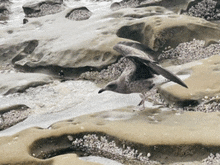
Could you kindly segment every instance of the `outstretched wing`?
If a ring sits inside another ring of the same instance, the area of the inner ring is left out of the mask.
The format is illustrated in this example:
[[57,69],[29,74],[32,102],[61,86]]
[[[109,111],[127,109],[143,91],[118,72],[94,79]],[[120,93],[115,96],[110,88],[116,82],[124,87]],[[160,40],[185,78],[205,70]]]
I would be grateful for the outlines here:
[[129,56],[134,56],[145,59],[146,60],[151,62],[155,62],[151,57],[142,51],[133,47],[129,46],[130,45],[125,45],[124,42],[120,42],[116,44],[113,48],[115,50],[120,53],[122,54],[120,55],[127,57],[125,56],[131,55]]
[[144,64],[145,65],[147,66],[147,70],[146,70],[149,75],[149,71],[150,69],[152,73],[161,75],[170,80],[171,81],[175,82],[180,85],[184,87],[188,88],[186,84],[179,78],[175,75],[169,71],[163,68],[156,64],[156,62],[152,59],[151,59],[149,55],[148,55],[142,51],[132,47],[125,45],[121,43],[118,43],[112,48],[117,51],[127,58],[134,62],[135,64],[140,66]]
[[151,49],[147,46],[138,42],[130,41],[121,41],[119,42],[115,45],[123,44],[121,45],[130,46],[128,47],[133,48],[139,51],[140,53],[140,51],[145,53],[149,56],[151,57],[149,58],[155,59],[157,56],[158,58],[159,52],[156,52]]
[[126,58],[133,59],[135,61],[141,62],[150,67],[154,73],[155,72],[157,74],[159,74],[168,79],[171,81],[172,81],[184,87],[188,88],[186,84],[179,78],[175,75],[169,71],[161,67],[155,63],[149,61],[144,59],[145,58],[140,57],[142,58],[136,57],[138,56],[129,55],[127,56],[126,57]]

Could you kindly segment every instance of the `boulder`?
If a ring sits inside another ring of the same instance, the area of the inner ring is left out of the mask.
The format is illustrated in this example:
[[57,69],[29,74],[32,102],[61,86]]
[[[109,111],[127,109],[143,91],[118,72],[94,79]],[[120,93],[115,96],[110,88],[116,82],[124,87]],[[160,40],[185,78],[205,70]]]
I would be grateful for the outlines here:
[[0,85],[0,94],[2,95],[13,94],[11,93],[21,92],[25,91],[27,88],[34,87],[41,85],[47,84],[52,82],[52,78],[49,76],[44,74],[32,73],[9,73],[5,74],[1,74]]
[[29,2],[22,6],[23,9],[26,17],[39,17],[44,16],[50,14],[54,14],[62,11],[63,9],[63,0],[45,0],[47,1],[35,2],[36,1]]
[[79,7],[81,8],[76,8],[72,9],[68,14],[67,12],[66,18],[68,18],[68,19],[77,21],[89,19],[92,14],[91,10],[90,12],[86,7]]

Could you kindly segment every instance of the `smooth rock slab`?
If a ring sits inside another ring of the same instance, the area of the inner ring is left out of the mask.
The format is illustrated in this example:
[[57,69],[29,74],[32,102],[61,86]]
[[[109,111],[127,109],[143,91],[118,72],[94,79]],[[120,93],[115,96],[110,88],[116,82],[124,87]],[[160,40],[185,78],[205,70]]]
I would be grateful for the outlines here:
[[178,73],[184,77],[184,74],[187,78],[187,74],[189,77],[183,81],[188,85],[188,89],[183,88],[173,83],[169,83],[162,85],[159,89],[159,91],[165,98],[166,99],[171,102],[175,102],[177,104],[188,105],[192,103],[198,103],[205,97],[210,97],[210,98],[215,96],[220,95],[220,84],[219,86],[220,78],[220,57],[219,55],[215,55],[205,59],[189,63],[181,65],[181,66],[170,67],[170,69]]
[[15,62],[20,60],[27,56],[29,54],[31,54],[38,45],[38,40],[32,40],[28,41],[22,42],[21,43],[14,45],[8,46],[5,44],[0,45],[0,62],[1,66],[3,66],[12,63],[10,62],[15,63]]
[[1,74],[0,83],[0,94],[5,95],[18,92],[22,92],[26,90],[27,88],[31,87],[35,87],[41,85],[47,84],[52,82],[52,77],[49,76],[44,74],[32,73],[8,73],[4,74]]
[[[89,19],[81,21],[72,21],[64,17],[73,9],[67,9],[55,15],[49,15],[38,18],[31,18],[28,23],[23,26],[19,31],[15,30],[12,34],[8,35],[4,33],[5,42],[2,46],[3,53],[10,53],[11,55],[20,53],[20,49],[16,50],[16,45],[18,45],[32,41],[37,41],[36,47],[30,55],[26,56],[26,54],[21,58],[17,58],[13,61],[15,66],[29,71],[42,69],[55,71],[63,68],[65,76],[72,76],[69,74],[78,74],[77,70],[70,71],[73,69],[81,69],[84,71],[92,69],[101,69],[117,61],[120,55],[111,48],[118,42],[127,39],[120,38],[115,35],[116,31],[122,26],[136,22],[142,21],[147,17],[151,15],[156,15],[159,13],[167,14],[172,13],[161,7],[148,7],[150,8],[136,9],[126,9],[115,12],[108,12],[105,14],[96,13],[92,11],[93,15]],[[13,53],[7,52],[8,49],[15,50]],[[2,58],[6,58],[10,56],[5,56]],[[54,74],[58,75],[58,72]]]
[[[135,112],[131,109],[122,109],[113,111],[113,115],[108,112],[104,112],[82,116],[71,120],[63,121],[52,125],[48,129],[34,128],[30,128],[11,136],[0,138],[0,151],[1,157],[0,164],[15,163],[24,164],[28,162],[32,162],[35,164],[51,164],[52,160],[54,164],[66,164],[66,161],[61,161],[64,157],[68,160],[72,159],[71,162],[79,161],[77,156],[74,154],[75,150],[71,150],[74,141],[82,139],[84,135],[92,134],[98,137],[105,137],[109,142],[109,144],[105,143],[105,147],[100,144],[100,151],[109,146],[112,151],[116,148],[120,149],[127,146],[132,146],[131,150],[134,148],[139,153],[143,153],[143,156],[150,155],[149,159],[165,164],[183,162],[189,162],[198,161],[201,165],[203,159],[209,156],[210,152],[214,154],[219,151],[219,143],[220,145],[218,130],[220,129],[218,123],[220,122],[219,113],[212,113],[186,112],[183,114],[179,114],[174,111],[164,112],[157,109],[153,109],[140,112]],[[114,118],[116,113],[120,114],[123,118],[123,112],[127,117],[127,114],[132,114],[129,118],[121,120],[107,120],[111,117]],[[92,139],[84,145],[93,146]],[[116,147],[111,145],[113,141],[116,143]],[[91,164],[88,162],[80,162],[83,164]],[[120,153],[115,152],[114,158]],[[65,154],[67,150],[70,154]]]

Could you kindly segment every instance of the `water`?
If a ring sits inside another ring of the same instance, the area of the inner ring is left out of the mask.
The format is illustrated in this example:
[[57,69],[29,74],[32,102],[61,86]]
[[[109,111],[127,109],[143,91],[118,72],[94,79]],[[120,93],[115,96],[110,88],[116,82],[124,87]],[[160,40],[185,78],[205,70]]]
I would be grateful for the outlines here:
[[[73,0],[64,0],[64,4],[65,4],[67,8],[75,8],[84,6],[88,8],[93,14],[100,14],[112,11],[110,9],[111,4],[114,2],[121,1],[119,0],[102,1],[98,2],[91,0],[83,0],[79,1]],[[3,21],[0,21],[0,27],[2,28],[21,27],[23,26],[23,20],[25,16],[22,7],[25,3],[30,2],[30,0],[11,0],[12,4],[11,5],[11,13],[9,19],[8,21],[7,19],[7,23]]]
[[104,111],[111,110],[132,105],[135,106],[139,103],[141,99],[138,94],[120,94],[112,92],[106,92],[103,94],[98,94],[99,88],[94,83],[87,81],[68,81],[64,82],[56,82],[42,86],[27,89],[25,93],[18,93],[12,94],[5,96],[1,96],[0,103],[1,107],[5,107],[11,105],[20,104],[24,104],[31,108],[32,115],[22,122],[7,129],[0,132],[0,136],[6,136],[14,134],[24,129],[36,126],[46,128],[52,124],[56,122],[73,118],[79,116],[92,113]]

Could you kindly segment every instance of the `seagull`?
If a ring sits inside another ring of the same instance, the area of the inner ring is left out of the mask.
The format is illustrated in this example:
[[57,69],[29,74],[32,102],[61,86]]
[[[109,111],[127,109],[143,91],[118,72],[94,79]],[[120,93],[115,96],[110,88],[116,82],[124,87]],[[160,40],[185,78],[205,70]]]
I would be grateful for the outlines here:
[[131,47],[136,45],[135,42],[132,46],[131,42],[119,42],[112,48],[115,50],[120,53],[124,57],[128,59],[129,59],[129,61],[126,65],[126,67],[119,78],[116,80],[110,82],[103,88],[98,91],[98,93],[101,93],[105,91],[111,91],[124,94],[137,93],[141,93],[142,100],[141,101],[138,105],[138,106],[143,105],[144,108],[145,97],[144,99],[144,97],[148,91],[149,91],[153,88],[158,86],[167,81],[166,79],[167,79],[176,83],[186,88],[188,88],[186,84],[179,78],[175,75],[174,74],[158,65],[152,58],[150,55],[143,51],[138,49],[139,48]]

